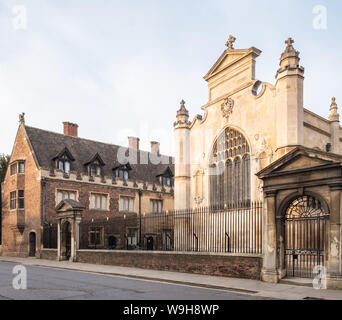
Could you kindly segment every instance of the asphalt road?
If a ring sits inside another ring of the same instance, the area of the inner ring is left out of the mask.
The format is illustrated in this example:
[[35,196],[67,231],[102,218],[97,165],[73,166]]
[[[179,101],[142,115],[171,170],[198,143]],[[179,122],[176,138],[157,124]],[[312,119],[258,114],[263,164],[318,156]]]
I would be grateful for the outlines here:
[[14,263],[0,262],[0,299],[29,300],[121,300],[262,300],[267,298],[258,297],[250,295],[233,292],[196,287],[179,285],[143,280],[138,280],[98,274],[31,266],[26,267],[27,271],[27,290],[17,290],[13,288],[13,279],[16,275],[13,272]]

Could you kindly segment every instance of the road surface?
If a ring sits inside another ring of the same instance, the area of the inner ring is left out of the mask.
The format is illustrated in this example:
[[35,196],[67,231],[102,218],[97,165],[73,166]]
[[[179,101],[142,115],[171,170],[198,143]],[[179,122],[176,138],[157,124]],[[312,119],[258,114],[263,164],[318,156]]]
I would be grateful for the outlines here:
[[16,263],[0,262],[0,299],[28,300],[32,299],[39,300],[75,300],[174,300],[262,300],[268,298],[258,297],[249,294],[182,285],[143,280],[130,279],[121,277],[98,274],[41,267],[31,266],[26,266],[27,274],[27,290],[18,290],[13,288],[13,280],[17,275],[12,273]]

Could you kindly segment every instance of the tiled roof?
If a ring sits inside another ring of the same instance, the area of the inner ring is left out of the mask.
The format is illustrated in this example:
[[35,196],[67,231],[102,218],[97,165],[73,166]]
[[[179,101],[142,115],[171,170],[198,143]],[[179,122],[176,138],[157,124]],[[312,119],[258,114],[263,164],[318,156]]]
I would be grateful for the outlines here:
[[[98,153],[104,163],[103,172],[104,176],[109,177],[113,177],[113,168],[117,167],[119,163],[117,157],[119,146],[66,135],[27,126],[25,127],[28,137],[34,151],[40,167],[49,170],[56,167],[53,160],[58,154],[66,148],[71,154],[75,160],[71,164],[71,171],[78,173],[87,173],[85,164]],[[143,181],[156,184],[158,180],[157,176],[164,173],[169,166],[173,174],[174,170],[173,158],[161,155],[162,162],[158,164],[150,157],[151,153],[144,151],[138,151],[138,159],[148,159],[147,164],[140,164],[130,163],[132,169],[129,174],[129,180]]]

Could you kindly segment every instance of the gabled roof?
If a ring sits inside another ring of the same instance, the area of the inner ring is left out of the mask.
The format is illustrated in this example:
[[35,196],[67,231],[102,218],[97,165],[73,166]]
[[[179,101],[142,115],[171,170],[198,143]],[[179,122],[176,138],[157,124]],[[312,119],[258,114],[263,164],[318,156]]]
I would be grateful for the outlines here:
[[114,167],[113,170],[116,170],[120,168],[120,169],[124,168],[122,169],[126,169],[130,171],[132,170],[132,168],[129,162],[128,162],[125,164],[119,164],[119,162],[116,162]]
[[62,151],[57,154],[52,160],[54,160],[59,159],[65,155],[70,159],[68,160],[75,161],[74,157],[72,155],[68,149],[68,148],[65,147]]
[[93,163],[93,162],[98,161],[101,166],[104,166],[105,164],[104,162],[98,153],[96,153],[89,161],[84,164],[86,166]]
[[169,166],[164,172],[157,176],[157,177],[164,176],[172,177],[174,176],[172,171]]
[[322,151],[301,146],[299,146],[294,149],[277,160],[272,163],[268,166],[256,174],[260,179],[277,175],[286,174],[288,173],[322,168],[328,168],[334,166],[340,166],[342,162],[342,156]]
[[[50,171],[52,164],[52,160],[61,150],[68,149],[75,159],[72,165],[72,171],[79,173],[86,173],[85,163],[89,162],[90,156],[98,154],[105,164],[102,168],[103,174],[108,177],[113,177],[113,169],[117,163],[117,156],[119,148],[126,148],[116,145],[110,144],[79,138],[27,126],[25,128],[28,138],[38,162],[39,167]],[[144,159],[143,164],[136,164],[130,163],[132,170],[130,173],[130,180],[143,181],[150,183],[158,182],[157,176],[165,171],[169,167],[174,171],[173,158],[161,154],[161,164],[153,164],[149,157],[150,153],[145,151],[138,151],[138,158]],[[133,150],[127,148],[130,152]]]
[[228,68],[232,66],[243,59],[244,58],[251,54],[252,54],[254,58],[258,57],[261,53],[261,50],[260,50],[256,48],[252,47],[249,49],[229,49],[225,50],[206,75],[205,74],[204,78],[207,82],[211,77]]

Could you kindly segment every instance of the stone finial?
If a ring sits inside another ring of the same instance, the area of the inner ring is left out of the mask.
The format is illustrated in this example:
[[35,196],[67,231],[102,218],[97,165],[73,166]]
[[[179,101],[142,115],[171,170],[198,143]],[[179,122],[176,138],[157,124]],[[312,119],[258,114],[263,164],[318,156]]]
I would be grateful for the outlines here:
[[183,99],[180,103],[181,107],[180,108],[177,112],[177,116],[180,115],[187,115],[188,117],[189,113],[187,109],[186,110],[185,103],[186,103]]
[[25,113],[24,112],[20,114],[19,115],[19,123],[21,124],[25,124]]
[[276,77],[281,73],[289,69],[293,70],[297,69],[300,73],[304,73],[304,68],[300,66],[299,65],[300,57],[299,59],[300,52],[296,51],[294,47],[293,48],[293,44],[295,41],[290,37],[285,41],[286,47],[280,58],[280,68],[277,72]]
[[190,124],[189,120],[188,122],[189,117],[189,113],[185,106],[185,102],[183,99],[180,103],[181,107],[180,108],[177,112],[177,117],[176,115],[177,120],[174,124],[174,127],[180,127],[189,126]]
[[295,42],[290,36],[285,42],[285,43],[287,46],[285,50],[284,54],[292,54],[299,55],[299,51],[298,53],[293,46],[293,45]]
[[226,45],[228,48],[229,49],[234,49],[233,46],[233,45],[236,40],[237,39],[233,36],[231,35],[230,34],[227,42]]
[[285,41],[285,45],[286,43],[288,47],[292,46],[292,45],[294,42],[294,40],[290,37]]
[[338,107],[336,103],[336,98],[334,97],[333,96],[332,101],[330,108],[329,120],[332,121],[339,121]]

